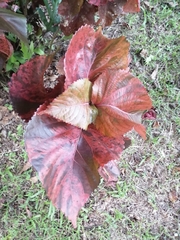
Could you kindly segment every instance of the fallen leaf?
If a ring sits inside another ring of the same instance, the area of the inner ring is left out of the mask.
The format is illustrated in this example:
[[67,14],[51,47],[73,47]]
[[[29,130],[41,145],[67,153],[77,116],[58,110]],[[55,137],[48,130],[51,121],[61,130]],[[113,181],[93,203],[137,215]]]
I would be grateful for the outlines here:
[[25,171],[26,171],[33,166],[32,165],[29,160],[27,163],[26,161],[26,163],[23,167],[19,174],[21,174]]
[[113,161],[110,161],[102,167],[99,168],[98,171],[101,177],[103,177],[105,181],[108,185],[111,185],[112,182],[114,182],[118,181],[118,179],[120,175],[120,170],[115,160],[111,160]]
[[26,212],[28,217],[31,218],[32,216],[32,214],[30,210],[26,207]]
[[141,53],[140,51],[140,56],[145,59],[146,59],[146,58],[148,55],[148,51],[146,49],[142,49]]
[[160,64],[157,64],[155,69],[152,73],[151,76],[152,80],[155,80],[158,73],[159,65]]
[[174,8],[179,5],[177,4],[179,3],[172,1],[170,2],[166,2],[166,5],[167,3],[170,7]]
[[174,167],[172,171],[174,173],[172,174],[179,173],[180,173],[180,166],[176,167]]
[[2,208],[5,202],[5,198],[0,198],[0,210]]
[[153,124],[153,128],[158,128],[160,125],[158,121],[155,121]]
[[173,191],[169,192],[169,200],[173,203],[174,203],[178,200],[178,196],[176,190],[171,190]]
[[148,1],[144,1],[144,4],[149,11],[151,11],[155,8],[154,7],[153,5],[152,7]]
[[38,183],[38,179],[39,180],[37,176],[32,177],[30,179],[31,183],[34,183],[34,185],[37,181]]

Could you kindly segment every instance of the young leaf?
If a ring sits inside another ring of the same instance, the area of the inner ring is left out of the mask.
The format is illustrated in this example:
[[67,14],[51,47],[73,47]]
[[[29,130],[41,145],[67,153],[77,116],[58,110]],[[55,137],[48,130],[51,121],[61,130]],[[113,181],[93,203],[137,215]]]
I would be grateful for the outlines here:
[[98,186],[99,182],[98,165],[95,163],[92,150],[82,133],[82,130],[68,124],[58,121],[50,116],[44,115],[40,116],[36,115],[32,119],[28,124],[25,135],[26,149],[28,153],[29,159],[32,164],[37,171],[41,182],[46,190],[48,196],[54,205],[64,213],[76,228],[76,221],[79,211],[88,199],[92,191]]
[[66,89],[75,81],[79,79],[88,78],[89,72],[97,53],[93,51],[96,40],[96,34],[94,30],[89,26],[85,26],[80,28],[72,38],[65,55],[65,59],[64,64],[66,79],[65,83],[65,87]]
[[90,100],[90,96],[92,87],[92,83],[86,79],[80,79],[72,84],[64,93],[60,95],[55,99],[54,99],[44,112],[40,113],[42,114],[46,113],[52,116],[57,119],[73,125],[82,129],[87,130],[89,124],[93,122],[95,119],[97,115],[97,110],[94,106],[90,106],[89,104]]
[[23,119],[27,121],[31,119],[32,116],[39,106],[45,102],[52,99],[56,97],[63,92],[64,88],[64,77],[58,78],[58,83],[54,89],[48,89],[44,87],[44,82],[43,78],[45,71],[51,62],[53,57],[52,55],[48,56],[37,56],[32,59],[19,67],[18,71],[12,75],[11,81],[9,85],[9,90],[14,109],[21,117]]
[[1,30],[13,33],[14,34],[20,38],[20,39],[26,43],[28,43],[27,38],[27,30],[26,19],[23,15],[15,13],[7,9],[0,8],[0,30]]
[[144,138],[146,138],[145,129],[143,125],[141,125],[141,116],[144,111],[151,108],[152,106],[151,100],[142,84],[139,79],[136,78],[131,75],[128,70],[123,70],[115,71],[111,70],[107,70],[102,73],[94,83],[93,87],[92,96],[92,102],[98,109],[98,115],[95,121],[95,125],[98,130],[104,135],[117,138],[121,135],[125,134],[133,128]]
[[130,45],[129,43],[124,36],[119,37],[114,39],[109,39],[102,35],[100,31],[96,32],[98,33],[99,32],[99,36],[97,37],[101,38],[101,42],[99,38],[95,47],[99,50],[94,62],[91,68],[90,72],[89,77],[92,82],[95,78],[107,69],[112,69],[116,71],[121,70],[119,69],[124,69],[128,68],[130,61],[129,49]]
[[66,90],[74,81],[84,78],[89,78],[91,82],[95,80],[93,79],[108,68],[111,69],[126,69],[130,61],[129,54],[129,44],[125,38],[126,37],[121,37],[114,39],[109,39],[104,36],[103,35],[100,29],[96,32],[91,27],[86,25],[80,28],[73,37],[70,43],[67,51],[65,55],[65,59],[64,64],[66,79],[65,86]]
[[9,41],[8,41],[4,35],[5,34],[0,34],[0,73],[2,69],[3,68],[6,61],[11,55],[13,52],[13,47]]

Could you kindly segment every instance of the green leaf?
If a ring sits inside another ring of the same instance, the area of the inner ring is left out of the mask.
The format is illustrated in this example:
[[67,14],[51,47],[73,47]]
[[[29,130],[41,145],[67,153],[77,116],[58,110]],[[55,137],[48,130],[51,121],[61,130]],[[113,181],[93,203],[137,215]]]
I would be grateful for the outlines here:
[[10,32],[14,34],[19,37],[19,39],[26,43],[28,43],[27,36],[27,28],[26,19],[23,15],[15,13],[11,11],[6,9],[0,8],[0,30],[7,32]]
[[39,55],[44,55],[45,54],[44,50],[40,47],[38,47],[34,49],[34,52]]

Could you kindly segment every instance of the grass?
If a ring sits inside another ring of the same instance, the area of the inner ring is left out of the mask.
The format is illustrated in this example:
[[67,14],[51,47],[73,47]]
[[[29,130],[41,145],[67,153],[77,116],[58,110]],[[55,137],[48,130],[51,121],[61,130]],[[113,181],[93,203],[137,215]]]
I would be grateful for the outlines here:
[[[73,229],[71,223],[59,212],[55,210],[48,200],[39,182],[34,184],[30,180],[35,173],[30,169],[19,175],[19,173],[27,158],[22,140],[23,126],[20,122],[9,131],[6,144],[0,141],[2,151],[0,158],[3,159],[0,174],[0,239],[5,240],[42,240],[47,239],[56,240],[77,240],[81,239],[86,240],[136,240],[159,240],[180,239],[180,181],[180,171],[176,170],[180,165],[179,135],[180,131],[180,73],[179,69],[180,61],[180,23],[179,6],[174,7],[170,4],[155,0],[149,1],[151,9],[142,1],[141,14],[129,15],[122,18],[118,27],[117,22],[106,31],[107,35],[116,37],[124,34],[131,43],[131,53],[132,59],[131,68],[135,76],[139,77],[148,90],[158,114],[158,126],[154,126],[152,122],[146,122],[148,138],[145,142],[132,132],[128,134],[132,139],[132,146],[125,150],[120,160],[121,177],[114,187],[107,186],[102,182],[80,213],[77,229]],[[130,28],[123,28],[121,23],[125,20]],[[150,77],[158,65],[158,69],[155,78]],[[8,141],[13,142],[13,149],[8,149]],[[146,52],[145,56],[141,54],[142,50]],[[173,191],[178,196],[173,198]],[[9,104],[7,109],[12,110]]]

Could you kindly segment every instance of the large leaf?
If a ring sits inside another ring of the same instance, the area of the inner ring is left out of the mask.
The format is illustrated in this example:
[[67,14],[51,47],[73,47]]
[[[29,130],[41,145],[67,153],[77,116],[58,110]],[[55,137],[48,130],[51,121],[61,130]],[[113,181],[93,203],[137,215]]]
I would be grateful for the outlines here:
[[86,78],[90,78],[91,81],[93,81],[95,77],[107,69],[107,68],[112,69],[127,69],[130,60],[129,57],[129,44],[125,38],[126,37],[121,37],[114,39],[109,39],[104,36],[103,35],[100,29],[96,32],[89,26],[82,26],[73,37],[70,43],[67,51],[65,57],[65,70],[66,80],[65,85],[66,89],[70,85],[75,81],[79,79]]
[[82,129],[87,130],[89,124],[91,124],[95,119],[97,115],[97,109],[93,106],[89,106],[90,100],[90,96],[92,88],[92,83],[86,79],[80,79],[72,84],[65,92],[52,101],[52,102],[47,108],[44,112],[45,113],[51,115],[55,118],[57,119],[73,125]]
[[0,73],[2,69],[3,68],[6,61],[11,55],[13,52],[13,46],[11,44],[6,38],[4,34],[0,34]]
[[63,92],[64,88],[64,77],[59,78],[57,79],[58,83],[54,89],[44,88],[44,82],[43,78],[45,71],[51,62],[53,57],[52,55],[48,56],[37,56],[32,59],[24,64],[20,66],[17,72],[12,75],[11,81],[9,85],[9,90],[14,109],[21,117],[23,119],[27,121],[31,118],[38,107],[46,101],[51,100],[56,97]]
[[27,28],[26,19],[23,15],[15,13],[11,11],[6,9],[0,8],[0,30],[1,30],[13,33],[14,34],[20,38],[20,39],[26,43],[28,43],[27,38]]
[[79,211],[88,199],[92,191],[98,186],[99,182],[98,166],[94,161],[92,150],[84,138],[81,129],[72,126],[62,122],[59,122],[51,117],[43,115],[44,116],[34,116],[32,120],[29,123],[25,135],[26,147],[30,161],[34,167],[38,172],[40,180],[46,190],[48,196],[54,205],[64,213],[72,222],[75,227],[76,225],[76,220]]
[[126,70],[112,71],[114,70],[108,70],[102,73],[95,82],[93,86],[92,98],[92,102],[98,109],[98,115],[96,119],[95,124],[96,128],[103,134],[107,136],[116,137],[124,134],[133,128],[144,138],[146,138],[145,128],[141,123],[141,119],[142,113],[146,110],[151,108],[152,104],[147,92],[140,81],[140,80],[134,77]]
[[[74,34],[80,27],[86,24],[93,25],[95,25],[96,24],[94,16],[97,11],[97,7],[90,4],[86,1],[83,2],[83,4],[79,4],[79,7],[76,2],[74,5],[74,1],[68,1],[68,2],[65,0],[64,1],[63,0],[59,6],[58,11],[58,12],[61,16],[61,23],[60,28],[61,26],[61,31],[66,35]],[[80,0],[79,1],[82,3],[82,1]]]
[[[54,205],[64,213],[72,222],[75,227],[76,225],[76,219],[79,211],[85,203],[94,189],[98,186],[99,182],[98,165],[104,166],[103,165],[112,160],[118,158],[124,147],[124,138],[121,136],[117,139],[105,137],[101,134],[91,125],[89,126],[88,131],[84,131],[71,125],[58,121],[50,116],[44,115],[35,115],[28,124],[25,135],[25,140],[26,148],[30,162],[37,171],[41,182],[46,190],[48,196]],[[38,110],[38,113],[44,110],[47,106],[42,105]]]

